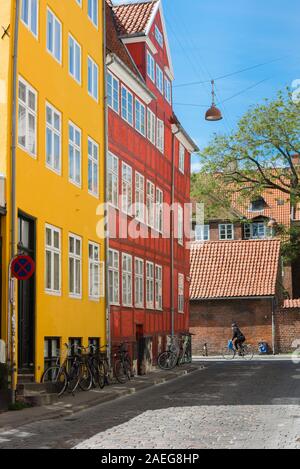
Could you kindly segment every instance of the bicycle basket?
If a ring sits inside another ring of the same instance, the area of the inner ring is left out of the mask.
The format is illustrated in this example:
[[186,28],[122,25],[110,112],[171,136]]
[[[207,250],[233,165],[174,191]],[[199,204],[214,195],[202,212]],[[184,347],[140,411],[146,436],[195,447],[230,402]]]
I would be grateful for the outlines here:
[[232,340],[229,340],[228,343],[228,349],[230,350],[234,350],[234,348]]

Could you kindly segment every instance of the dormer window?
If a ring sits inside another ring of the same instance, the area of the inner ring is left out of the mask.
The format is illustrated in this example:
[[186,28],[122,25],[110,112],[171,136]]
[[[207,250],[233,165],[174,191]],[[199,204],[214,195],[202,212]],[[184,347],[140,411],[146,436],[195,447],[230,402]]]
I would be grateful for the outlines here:
[[254,212],[259,212],[264,211],[267,207],[267,205],[263,197],[259,197],[251,202],[250,206],[249,211]]
[[163,38],[163,36],[161,32],[157,26],[155,26],[155,36],[156,40],[161,47],[163,48],[164,43]]

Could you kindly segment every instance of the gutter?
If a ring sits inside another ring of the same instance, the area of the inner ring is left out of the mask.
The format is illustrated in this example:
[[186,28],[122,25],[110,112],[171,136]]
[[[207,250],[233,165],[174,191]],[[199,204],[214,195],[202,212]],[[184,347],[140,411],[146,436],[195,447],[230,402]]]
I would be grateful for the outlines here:
[[196,298],[190,299],[190,302],[210,301],[229,300],[252,300],[269,299],[273,299],[275,298],[274,295],[269,295],[267,296],[252,296],[246,297],[248,296],[242,297],[226,297],[206,298]]

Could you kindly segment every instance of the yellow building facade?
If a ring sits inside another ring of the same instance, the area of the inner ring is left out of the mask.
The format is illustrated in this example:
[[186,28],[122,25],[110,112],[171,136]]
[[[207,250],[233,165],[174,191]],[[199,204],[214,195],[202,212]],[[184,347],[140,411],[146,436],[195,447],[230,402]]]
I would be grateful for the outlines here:
[[2,204],[1,227],[2,248],[1,339],[10,344],[10,291],[8,277],[11,249],[12,183],[14,183],[16,196],[15,251],[33,257],[36,267],[35,275],[29,280],[17,282],[15,291],[16,309],[16,341],[15,362],[18,375],[33,374],[38,382],[45,367],[56,359],[57,350],[67,344],[81,343],[84,347],[91,343],[105,344],[106,336],[104,273],[105,243],[97,234],[97,208],[104,200],[104,153],[105,149],[104,120],[103,19],[102,1],[96,0],[20,0],[17,65],[16,140],[16,168],[15,183],[12,177],[11,154],[12,150],[13,94],[14,51],[16,0],[1,0],[0,7],[0,76],[0,164],[1,182],[5,200]]

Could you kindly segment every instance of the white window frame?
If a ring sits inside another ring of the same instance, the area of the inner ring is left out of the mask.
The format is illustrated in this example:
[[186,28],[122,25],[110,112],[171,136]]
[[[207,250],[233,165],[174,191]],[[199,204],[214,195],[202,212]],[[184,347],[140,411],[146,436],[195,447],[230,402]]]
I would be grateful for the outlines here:
[[147,261],[146,264],[146,308],[149,309],[154,309],[154,263],[152,262]]
[[133,126],[134,124],[134,101],[133,94],[123,85],[121,85],[121,116],[129,125]]
[[99,101],[99,68],[96,62],[89,56],[88,57],[88,92],[89,96],[94,99],[98,104]]
[[164,95],[164,75],[162,70],[158,64],[156,64],[156,84],[157,88],[162,95]]
[[[68,251],[69,259],[69,271],[68,269],[69,277],[69,297],[75,299],[82,299],[82,238],[72,233],[69,233],[69,239],[68,237],[69,243]],[[73,276],[74,288],[72,292],[71,288],[71,282],[70,267],[71,261],[73,261]],[[70,243],[73,239],[74,251],[72,252],[70,248]],[[77,253],[77,241],[80,245],[80,254]],[[79,279],[77,277],[77,266],[79,263]],[[79,291],[76,289],[79,280]]]
[[[210,241],[210,225],[206,225],[196,225],[195,228],[195,240],[205,242]],[[200,237],[199,235],[200,233]]]
[[164,153],[164,134],[165,128],[163,120],[157,118],[157,130],[156,141],[156,145],[159,150],[163,155]]
[[111,73],[107,71],[107,99],[108,105],[112,110],[118,114],[119,114],[120,110],[120,83],[118,79]]
[[76,2],[78,5],[78,7],[79,5],[81,9],[82,7],[82,0],[76,0]]
[[117,210],[119,207],[119,158],[111,153],[110,151],[108,154],[108,188],[111,180],[112,194],[112,200],[108,200],[109,204],[116,208]]
[[136,129],[141,135],[146,136],[146,108],[144,104],[139,100],[135,97],[135,127]]
[[[82,79],[82,50],[81,46],[75,38],[69,33],[68,49],[69,57],[68,56],[69,64],[69,75],[80,85],[81,85]],[[79,51],[79,77],[77,77],[76,72],[78,67],[77,66],[77,60],[76,51]],[[73,62],[74,71],[72,73],[71,68],[71,59]],[[71,50],[71,43],[73,43],[73,55],[72,57]]]
[[178,235],[177,233],[178,239],[178,243],[183,246],[184,244],[184,213],[183,208],[179,203],[178,205]]
[[[88,190],[89,194],[97,198],[99,197],[99,144],[94,140],[90,137],[88,137]],[[92,186],[90,186],[90,168],[91,170],[91,176]],[[96,189],[94,186],[95,178],[96,174]]]
[[[36,90],[27,82],[19,75],[18,86],[18,146],[27,153],[34,158],[38,157],[37,156],[37,143],[38,107],[38,94]],[[34,133],[34,144],[35,150],[33,153],[30,149],[28,128],[29,130],[29,121],[30,115],[34,120],[35,124]],[[25,113],[24,123],[25,145],[20,142],[20,106],[24,109]],[[29,92],[33,95],[35,99],[35,110],[32,109],[29,104]],[[20,97],[20,82],[25,88],[25,92],[26,96],[25,99],[25,103]]]
[[133,267],[132,262],[132,255],[130,255],[126,253],[122,253],[122,305],[126,307],[131,307],[133,306],[132,289],[133,289],[132,278]]
[[147,180],[146,185],[146,224],[151,228],[155,229],[155,186],[151,181]]
[[161,47],[162,49],[164,46],[164,41],[162,32],[160,30],[156,24],[155,26],[155,37],[157,42]]
[[[108,300],[110,305],[120,306],[120,252],[109,248],[109,257],[107,261],[108,262],[109,284],[108,286],[109,290],[109,296]],[[110,257],[112,260],[112,265],[110,265]],[[111,273],[112,284],[111,285],[110,278]],[[112,298],[110,294],[110,293],[112,293]]]
[[178,313],[184,314],[185,299],[184,290],[184,275],[180,273],[178,275]]
[[[61,229],[47,223],[45,226],[45,293],[56,296],[61,296],[61,258],[62,254],[61,243]],[[58,289],[54,289],[54,260],[55,256],[58,256],[59,263],[58,276],[59,274],[58,285]],[[49,252],[51,257],[51,286],[49,289],[47,286],[47,252]],[[58,233],[59,247],[54,247],[54,233]],[[50,246],[47,243],[47,230],[51,230],[51,237],[52,241]]]
[[148,50],[147,53],[147,74],[153,83],[155,83],[155,61],[152,55]]
[[[68,154],[69,172],[69,181],[76,186],[81,188],[82,180],[82,133],[80,128],[76,126],[73,122],[69,121],[69,134],[68,138],[69,144]],[[77,131],[78,133],[79,131],[80,139],[80,144],[79,146],[76,142],[76,137],[73,142],[70,138],[70,130],[71,126],[73,129],[73,135],[75,136]],[[76,180],[76,163],[77,153],[79,153],[80,165],[79,181]],[[73,150],[73,170],[74,178],[71,177],[70,172],[71,167],[70,158],[70,150],[71,146]]]
[[150,142],[154,145],[156,145],[156,117],[154,113],[148,108],[147,111],[147,137]]
[[[104,296],[104,265],[100,261],[100,244],[90,241],[88,243],[88,283],[89,299],[98,301],[102,297]],[[95,282],[96,276],[96,271],[98,271],[98,284],[95,290],[96,280]],[[90,250],[92,251],[92,255],[90,254]]]
[[121,206],[122,212],[130,216],[132,215],[132,199],[133,177],[133,171],[131,166],[124,162],[122,162],[122,195]]
[[[46,48],[48,53],[60,64],[62,64],[62,24],[61,22],[51,9],[47,6],[47,13],[46,22],[47,26],[46,31]],[[52,44],[50,45],[48,41],[49,37],[48,35],[49,31],[49,23],[48,19],[50,14],[52,18],[53,29],[52,34]],[[57,27],[59,27],[59,57],[56,56],[57,34],[56,36]]]
[[158,265],[155,265],[155,309],[158,310],[162,311],[163,309],[163,287],[162,289],[163,281],[163,270],[162,266]]
[[145,221],[145,179],[143,175],[136,171],[135,176],[135,216],[138,221],[142,223],[146,222]]
[[[98,29],[99,19],[99,4],[98,0],[88,0],[88,17],[95,27]],[[96,5],[96,11],[95,13],[93,6]]]
[[[247,239],[266,239],[268,236],[268,228],[264,222],[254,222],[252,223],[248,223],[244,225],[244,238]],[[262,236],[253,236],[254,226],[257,226],[259,232],[260,230],[261,232],[262,225],[264,230],[264,235]]]
[[179,143],[179,160],[178,164],[179,170],[183,175],[185,172],[185,149],[184,145],[180,142]]
[[172,104],[172,93],[171,82],[165,75],[164,79],[165,89],[165,97],[166,99],[169,104]]
[[[219,240],[222,241],[230,240],[234,240],[234,225],[232,224],[219,224]],[[229,234],[231,231],[231,235]]]
[[[61,176],[61,165],[62,143],[62,117],[60,112],[54,106],[47,102],[46,103],[46,135],[45,139],[46,143],[45,147],[46,155],[46,167],[57,174]],[[55,137],[59,138],[59,166],[57,169],[55,166]],[[52,151],[50,157],[51,161],[48,162],[47,148],[48,136],[48,130],[51,135],[51,149]],[[59,119],[59,130],[55,126],[55,114]],[[48,123],[48,108],[51,112],[52,123]]]
[[163,233],[163,219],[164,221],[163,213],[163,191],[159,188],[157,186],[156,191],[156,216],[155,214],[156,221],[156,225],[155,223],[156,229],[159,233]]
[[144,308],[144,260],[139,258],[135,257],[135,280],[134,284],[135,300],[135,307],[138,308]]
[[[28,22],[27,24],[23,16],[23,12],[24,0],[22,0],[22,2],[20,10],[20,17],[21,21],[24,25],[32,34],[36,39],[38,39],[39,33],[39,0],[28,0]],[[36,7],[36,33],[34,32],[32,24],[33,19],[32,14],[32,7],[34,3],[35,1]]]

